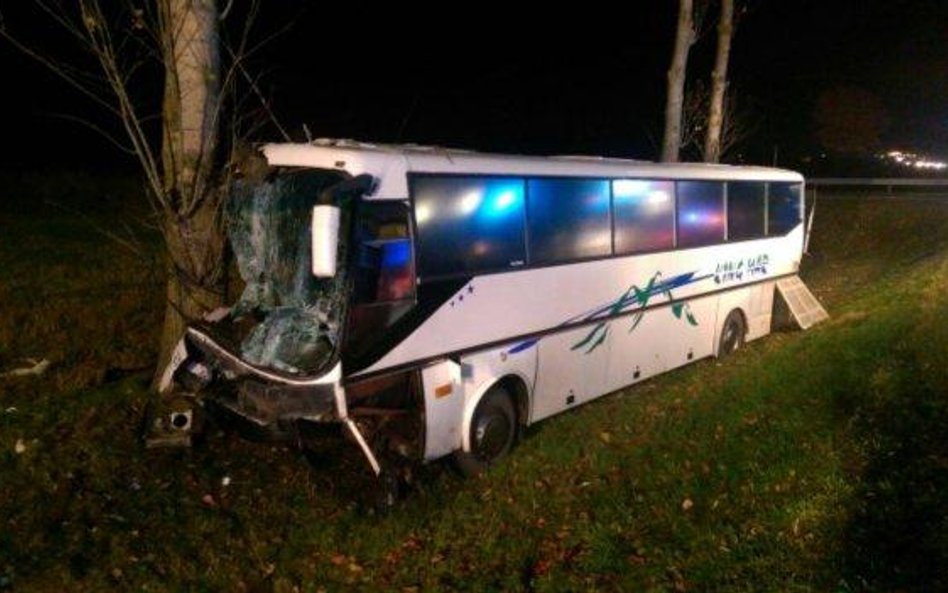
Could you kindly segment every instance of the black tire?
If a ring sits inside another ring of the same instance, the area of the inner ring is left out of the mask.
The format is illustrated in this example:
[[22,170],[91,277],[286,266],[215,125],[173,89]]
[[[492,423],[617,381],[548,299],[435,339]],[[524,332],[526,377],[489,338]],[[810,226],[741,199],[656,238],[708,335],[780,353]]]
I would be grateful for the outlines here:
[[722,327],[719,341],[717,357],[720,358],[729,355],[741,348],[745,344],[746,328],[743,316],[739,310],[735,309],[730,312],[726,318]]
[[512,398],[508,391],[502,385],[494,385],[484,396],[478,404],[472,419],[470,439],[471,452],[457,451],[454,455],[454,462],[459,471],[466,476],[473,476],[481,474],[493,464],[508,454],[515,444],[518,433],[517,417]]

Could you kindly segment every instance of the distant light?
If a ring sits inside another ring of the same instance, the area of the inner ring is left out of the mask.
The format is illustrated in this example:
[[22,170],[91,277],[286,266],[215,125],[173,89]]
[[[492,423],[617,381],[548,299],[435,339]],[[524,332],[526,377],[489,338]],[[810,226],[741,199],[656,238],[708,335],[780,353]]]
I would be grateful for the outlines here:
[[461,215],[468,215],[477,210],[482,201],[482,193],[478,190],[473,190],[461,198],[459,209]]
[[608,189],[604,188],[602,193],[591,193],[583,197],[583,204],[591,211],[595,209],[607,209],[609,205]]
[[623,179],[613,181],[613,193],[616,198],[632,198],[644,196],[649,189],[650,183],[646,181]]
[[581,246],[581,251],[589,253],[600,253],[609,249],[611,244],[611,236],[607,229],[607,232],[597,231],[590,231],[584,232],[579,234],[578,242]]
[[429,220],[430,220],[432,213],[430,206],[426,204],[423,204],[416,207],[415,215],[416,223],[419,224],[423,224]]
[[946,162],[912,152],[897,150],[891,150],[880,155],[881,158],[890,160],[902,166],[920,170],[945,170],[948,166]]
[[659,190],[655,190],[648,194],[648,203],[654,205],[658,205],[666,203],[670,200],[670,196],[667,192]]
[[494,200],[493,207],[494,211],[501,211],[506,209],[514,203],[515,199],[514,192],[509,190],[502,193]]
[[513,215],[523,214],[524,194],[523,182],[519,180],[498,180],[489,182],[484,186],[483,203],[478,206],[477,215],[485,220],[499,221]]

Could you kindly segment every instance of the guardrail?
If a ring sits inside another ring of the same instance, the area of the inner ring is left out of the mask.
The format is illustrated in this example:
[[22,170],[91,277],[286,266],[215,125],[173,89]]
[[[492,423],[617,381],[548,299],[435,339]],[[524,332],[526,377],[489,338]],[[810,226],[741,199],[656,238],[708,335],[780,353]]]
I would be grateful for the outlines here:
[[893,187],[943,187],[948,186],[948,178],[807,178],[806,184],[813,187],[887,187],[890,192]]
[[833,195],[832,191],[827,195],[820,192],[820,188],[841,188],[864,189],[884,187],[887,195],[883,199],[890,200],[921,201],[931,202],[948,203],[948,195],[941,191],[923,191],[894,193],[893,188],[910,188],[936,190],[943,187],[948,187],[948,178],[848,178],[806,178],[807,195],[805,220],[806,226],[804,245],[804,252],[808,253],[808,249],[816,203],[820,197],[824,198],[844,197]]

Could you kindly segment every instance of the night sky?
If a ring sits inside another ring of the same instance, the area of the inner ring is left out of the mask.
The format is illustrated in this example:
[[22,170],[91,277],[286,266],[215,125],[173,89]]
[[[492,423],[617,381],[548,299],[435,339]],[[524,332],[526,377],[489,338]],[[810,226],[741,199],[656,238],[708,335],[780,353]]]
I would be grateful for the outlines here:
[[[574,4],[559,13],[545,8],[542,19],[521,15],[526,9],[478,4],[452,4],[426,12],[406,13],[400,4],[381,11],[373,4],[352,2],[328,8],[322,3],[282,2],[259,22],[261,33],[291,19],[295,25],[256,56],[252,66],[264,75],[263,89],[284,126],[300,137],[304,122],[315,137],[345,137],[371,141],[401,141],[485,150],[545,154],[594,154],[655,159],[660,144],[667,68],[674,34],[675,1],[637,1],[607,8]],[[948,158],[948,2],[921,0],[753,0],[739,21],[732,52],[731,87],[754,130],[735,153],[746,162],[771,163],[776,147],[781,165],[796,167],[802,157],[821,152],[814,124],[816,107],[822,94],[841,88],[856,89],[877,99],[885,114],[883,146],[918,150]],[[77,115],[99,121],[88,103],[8,46],[1,47],[0,62],[8,80],[3,122],[3,166],[39,165],[46,161],[58,166],[120,166],[128,161],[88,130],[54,114]],[[691,51],[690,77],[709,78],[716,36],[712,27]],[[11,26],[30,24],[27,33],[49,39],[51,28],[9,18]],[[275,130],[269,129],[258,140],[279,140]]]

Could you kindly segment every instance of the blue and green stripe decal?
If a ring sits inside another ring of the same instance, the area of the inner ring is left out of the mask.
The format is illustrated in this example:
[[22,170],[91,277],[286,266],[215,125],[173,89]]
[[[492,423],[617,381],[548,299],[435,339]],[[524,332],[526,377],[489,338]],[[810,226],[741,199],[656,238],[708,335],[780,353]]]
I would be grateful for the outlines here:
[[[671,291],[714,276],[710,274],[698,276],[696,272],[685,273],[663,280],[660,272],[656,272],[643,289],[633,284],[616,299],[608,303],[570,318],[556,326],[561,327],[599,320],[585,336],[570,348],[574,350],[580,350],[587,354],[591,353],[605,342],[610,330],[610,325],[616,317],[633,309],[641,309],[632,315],[632,322],[628,330],[631,334],[644,318],[645,309],[653,298],[663,296],[670,301],[674,299]],[[693,326],[697,326],[698,322],[685,302],[673,304],[671,310],[676,319],[680,319]],[[520,342],[508,350],[507,354],[513,354],[532,348],[539,340],[539,336]]]

